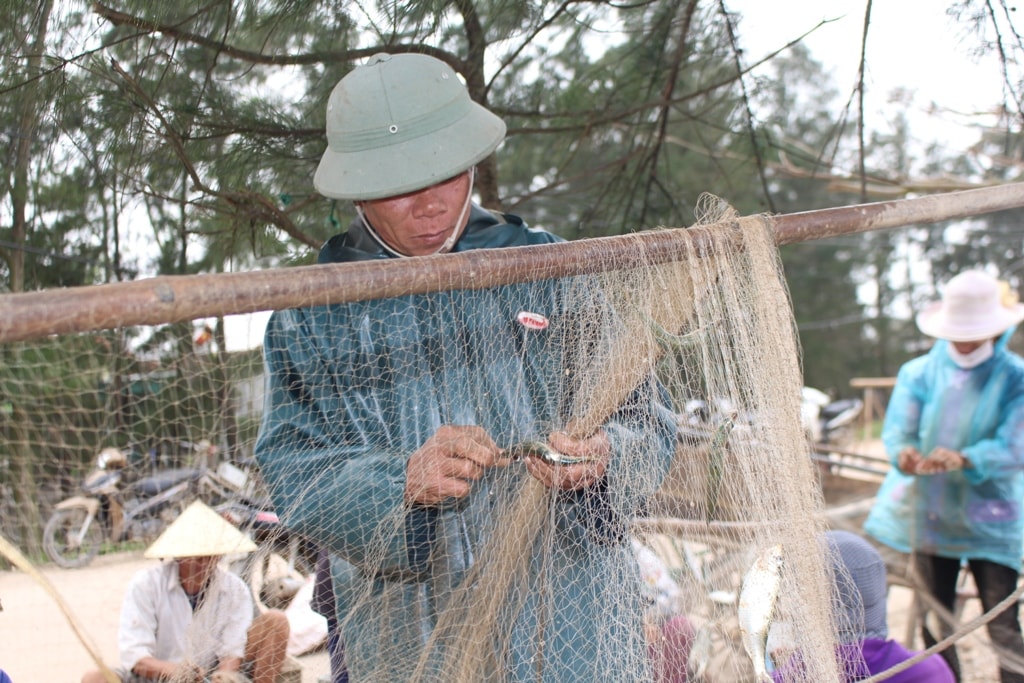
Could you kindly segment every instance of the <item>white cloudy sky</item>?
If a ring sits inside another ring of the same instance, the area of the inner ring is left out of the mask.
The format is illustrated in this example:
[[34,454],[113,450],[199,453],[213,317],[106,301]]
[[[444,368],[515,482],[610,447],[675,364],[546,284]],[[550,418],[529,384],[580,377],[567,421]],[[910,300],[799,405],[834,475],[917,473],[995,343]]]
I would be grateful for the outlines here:
[[[915,92],[912,120],[922,128],[921,132],[941,130],[941,139],[954,153],[978,140],[977,125],[992,122],[992,117],[977,114],[990,111],[1003,100],[998,62],[992,57],[981,60],[971,55],[978,41],[944,12],[950,0],[874,0],[867,42],[866,109],[869,116],[880,116],[892,107],[887,102],[890,91],[902,86]],[[836,85],[845,98],[856,86],[867,0],[727,0],[727,8],[742,14],[741,33],[750,63],[811,29],[824,19],[835,19],[804,39],[813,56],[832,70]]]
[[[921,144],[938,142],[950,156],[963,152],[980,139],[980,127],[997,123],[992,113],[1003,100],[1004,91],[999,62],[992,54],[980,59],[976,54],[980,39],[945,13],[952,0],[874,0],[866,47],[865,109],[870,126],[890,119],[894,108],[887,96],[900,86],[914,91],[913,105],[908,113],[912,126],[912,136]],[[834,82],[844,98],[850,96],[857,83],[866,0],[726,0],[728,9],[742,13],[741,34],[749,64],[813,28],[824,19],[835,19],[804,40],[813,57],[833,71]]]

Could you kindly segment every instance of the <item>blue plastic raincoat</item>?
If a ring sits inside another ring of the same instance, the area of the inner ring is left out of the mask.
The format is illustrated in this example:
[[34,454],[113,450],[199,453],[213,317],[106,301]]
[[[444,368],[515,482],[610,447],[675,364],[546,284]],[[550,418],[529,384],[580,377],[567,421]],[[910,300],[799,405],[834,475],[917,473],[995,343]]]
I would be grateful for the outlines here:
[[[489,470],[463,501],[437,507],[404,506],[406,459],[444,424],[481,425],[500,447],[538,438],[563,425],[567,396],[562,336],[574,329],[574,315],[594,301],[594,292],[577,278],[278,311],[271,317],[264,342],[269,394],[255,453],[277,509],[288,526],[309,535],[331,551],[335,594],[351,680],[406,681],[446,601],[471,565],[495,519],[496,501],[512,492],[526,471],[522,463]],[[635,680],[637,662],[644,652],[638,572],[627,541],[626,523],[659,484],[669,466],[674,447],[674,422],[662,390],[652,379],[642,384],[604,425],[614,452],[605,478],[595,491],[555,493],[551,532],[531,559],[528,599],[521,612],[501,616],[501,632],[512,639],[495,679],[543,681]],[[469,225],[454,250],[552,243],[557,237],[527,227],[515,217],[497,216],[474,206]],[[348,233],[325,244],[320,261],[346,261],[389,257],[357,221]],[[521,310],[545,315],[551,324],[544,330],[529,329],[516,321]]]
[[[877,500],[866,521],[865,530],[880,541],[904,553],[914,550],[949,558],[978,558],[1020,569],[1022,557],[1024,479],[1024,360],[1006,348],[1013,328],[997,339],[994,356],[971,370],[960,369],[949,357],[947,341],[938,341],[929,353],[906,363],[901,369],[886,414],[882,437],[892,465],[878,493]],[[906,446],[916,447],[925,456],[938,446],[960,451],[971,462],[971,468],[934,475],[903,475],[896,467],[898,453]]]

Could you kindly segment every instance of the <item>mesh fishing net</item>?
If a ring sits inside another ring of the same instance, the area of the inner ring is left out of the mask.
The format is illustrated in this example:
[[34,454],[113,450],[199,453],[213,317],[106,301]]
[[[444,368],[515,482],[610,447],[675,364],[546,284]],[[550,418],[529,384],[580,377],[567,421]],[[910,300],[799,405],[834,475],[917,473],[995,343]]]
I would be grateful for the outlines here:
[[[741,581],[759,551],[781,545],[782,564],[777,590],[770,582],[747,595],[752,619],[778,595],[774,658],[799,652],[805,664],[799,680],[836,681],[827,571],[819,544],[821,499],[799,416],[801,374],[792,318],[769,223],[758,218],[721,222],[723,208],[709,197],[706,227],[691,228],[691,243],[701,245],[668,264],[621,269],[599,263],[591,275],[285,311],[272,319],[266,343],[273,411],[267,413],[256,454],[283,518],[330,550],[350,675],[360,681],[653,680],[667,620],[680,616],[694,629],[688,667],[716,680],[743,680],[753,673],[742,632],[760,627],[737,622]],[[553,431],[581,437],[604,433],[612,447],[607,469],[597,483],[574,490],[547,489],[519,460],[475,472],[466,495],[429,506],[407,503],[404,476],[408,460],[442,425],[475,425],[509,453],[522,442],[544,442]],[[651,606],[631,540],[666,555],[668,574],[677,586],[669,615]]]
[[[741,218],[711,196],[673,259],[647,259],[642,238],[582,268],[583,275],[539,280],[526,260],[512,284],[479,288],[472,273],[446,291],[326,305],[317,291],[272,317],[263,351],[270,371],[268,411],[258,414],[259,356],[199,355],[171,366],[160,389],[140,384],[133,414],[154,434],[174,431],[183,438],[233,436],[219,456],[239,465],[253,451],[276,512],[302,543],[329,551],[346,662],[353,681],[582,681],[756,680],[758,672],[798,658],[802,666],[785,668],[785,681],[838,681],[835,651],[843,610],[834,610],[822,537],[822,495],[800,419],[801,368],[791,310],[769,218]],[[464,493],[429,505],[410,502],[405,489],[410,459],[439,432],[460,440],[469,430],[504,452],[495,466],[469,468]],[[83,421],[81,448],[112,441],[112,410],[92,383],[116,363],[120,346],[104,333],[61,338],[62,349],[77,348],[79,387],[49,387],[79,398],[63,418]],[[531,474],[527,463],[554,432],[607,445],[608,460],[564,466],[587,481],[581,488],[548,488]],[[52,342],[8,347],[9,358],[57,358]],[[28,416],[32,401],[23,401],[10,423],[52,420]],[[234,485],[235,471],[219,469],[212,481]],[[233,502],[229,491],[219,490],[213,504]],[[136,372],[133,382],[156,381],[152,372]],[[195,465],[194,447],[178,465]]]

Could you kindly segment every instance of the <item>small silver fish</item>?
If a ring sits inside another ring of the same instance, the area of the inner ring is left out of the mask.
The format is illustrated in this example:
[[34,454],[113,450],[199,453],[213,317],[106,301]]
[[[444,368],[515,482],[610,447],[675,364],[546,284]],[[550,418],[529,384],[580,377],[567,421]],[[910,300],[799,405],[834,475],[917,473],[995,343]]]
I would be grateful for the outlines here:
[[738,619],[744,646],[752,662],[757,681],[770,683],[772,679],[766,668],[766,651],[768,634],[775,611],[780,591],[783,566],[783,549],[779,543],[765,549],[760,553],[743,578],[738,605]]
[[523,441],[505,449],[505,455],[513,461],[523,460],[528,457],[536,457],[550,464],[559,465],[571,465],[591,462],[599,458],[592,456],[572,456],[558,452],[545,443],[537,441]]

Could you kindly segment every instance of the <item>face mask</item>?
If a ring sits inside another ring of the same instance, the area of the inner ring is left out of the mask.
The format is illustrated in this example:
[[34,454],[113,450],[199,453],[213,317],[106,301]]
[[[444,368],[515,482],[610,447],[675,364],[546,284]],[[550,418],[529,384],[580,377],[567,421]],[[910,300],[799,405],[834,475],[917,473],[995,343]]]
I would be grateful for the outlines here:
[[962,354],[956,350],[955,346],[950,342],[948,346],[948,353],[950,357],[956,365],[963,369],[971,369],[981,364],[993,356],[994,352],[994,346],[992,340],[988,340],[971,352],[966,354]]

